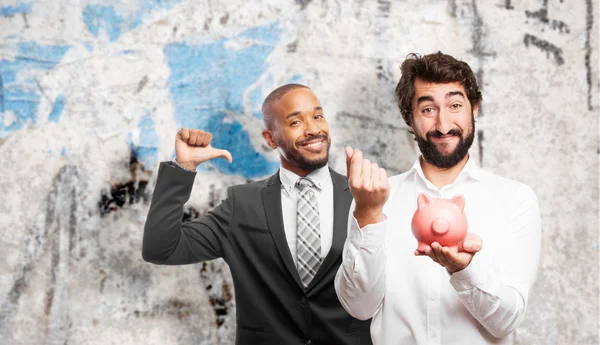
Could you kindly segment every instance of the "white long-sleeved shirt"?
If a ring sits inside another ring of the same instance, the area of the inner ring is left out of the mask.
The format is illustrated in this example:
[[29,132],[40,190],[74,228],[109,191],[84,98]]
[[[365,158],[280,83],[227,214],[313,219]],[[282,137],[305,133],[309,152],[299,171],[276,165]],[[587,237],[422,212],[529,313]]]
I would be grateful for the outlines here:
[[[331,248],[333,236],[333,184],[328,166],[327,165],[313,171],[306,176],[316,184],[315,194],[318,203],[320,224],[321,255],[323,260],[326,256]],[[288,170],[281,166],[279,173],[282,184],[281,190],[282,206],[282,214],[287,242],[295,264],[297,265],[296,245],[297,241],[297,205],[299,192],[295,185],[300,176]]]
[[[514,338],[511,334],[523,318],[527,306],[528,294],[536,276],[541,244],[541,224],[537,198],[531,189],[525,185],[481,170],[470,158],[454,183],[439,190],[424,176],[419,159],[408,172],[390,178],[390,196],[384,207],[385,221],[360,228],[350,209],[349,232],[343,252],[343,262],[335,278],[335,288],[341,303],[350,314],[360,319],[372,318],[371,335],[375,344],[429,345],[440,344],[446,345],[513,344]],[[468,221],[468,231],[482,237],[483,248],[465,269],[451,275],[441,266],[426,256],[413,256],[418,244],[411,231],[411,220],[416,208],[417,195],[424,192],[432,197],[450,198],[458,193],[465,196],[465,210]]]

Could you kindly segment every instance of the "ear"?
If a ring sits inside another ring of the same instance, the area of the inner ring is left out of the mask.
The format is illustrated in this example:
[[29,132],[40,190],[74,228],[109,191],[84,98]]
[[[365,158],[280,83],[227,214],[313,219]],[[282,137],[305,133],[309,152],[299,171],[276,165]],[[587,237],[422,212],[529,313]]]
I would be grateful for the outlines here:
[[419,211],[420,210],[425,207],[425,206],[431,202],[431,200],[429,196],[423,193],[419,193],[417,201]]
[[451,200],[452,203],[458,206],[461,212],[464,212],[465,200],[464,196],[460,195],[455,195]]
[[262,131],[262,135],[266,142],[267,142],[268,146],[272,148],[272,149],[276,149],[278,146],[274,138],[274,134],[271,130],[265,129]]
[[473,111],[473,115],[474,119],[477,119],[479,107],[479,104],[478,104],[474,106],[472,110]]

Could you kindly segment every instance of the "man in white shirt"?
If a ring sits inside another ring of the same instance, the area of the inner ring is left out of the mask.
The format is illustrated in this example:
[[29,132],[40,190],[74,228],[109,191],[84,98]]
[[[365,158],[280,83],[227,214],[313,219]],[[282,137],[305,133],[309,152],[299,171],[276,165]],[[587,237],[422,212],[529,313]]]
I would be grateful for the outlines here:
[[[467,64],[441,52],[423,56],[411,54],[401,66],[402,76],[396,88],[399,108],[422,153],[409,171],[388,179],[384,170],[363,157],[361,150],[346,148],[349,183],[354,198],[343,255],[343,262],[335,278],[336,293],[345,309],[358,319],[372,318],[371,333],[374,344],[442,344],[446,345],[513,344],[513,332],[523,319],[530,290],[535,278],[541,246],[541,224],[537,198],[529,186],[481,170],[468,153],[475,134],[474,124],[481,98],[474,75]],[[465,212],[468,219],[468,235],[456,248],[443,247],[435,241],[419,252],[411,230],[411,219],[416,209],[419,192],[438,198],[450,198],[459,194],[465,197]]]

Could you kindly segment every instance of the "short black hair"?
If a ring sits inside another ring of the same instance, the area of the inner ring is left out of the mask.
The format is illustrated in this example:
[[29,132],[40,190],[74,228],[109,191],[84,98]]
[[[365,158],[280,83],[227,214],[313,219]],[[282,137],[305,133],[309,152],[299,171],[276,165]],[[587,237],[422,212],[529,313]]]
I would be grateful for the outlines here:
[[306,86],[301,84],[292,83],[281,86],[277,88],[268,95],[264,101],[262,107],[262,112],[263,122],[266,129],[272,129],[273,127],[275,116],[272,109],[272,104],[277,101],[281,99],[286,93],[292,90],[301,88],[310,89],[310,88]]

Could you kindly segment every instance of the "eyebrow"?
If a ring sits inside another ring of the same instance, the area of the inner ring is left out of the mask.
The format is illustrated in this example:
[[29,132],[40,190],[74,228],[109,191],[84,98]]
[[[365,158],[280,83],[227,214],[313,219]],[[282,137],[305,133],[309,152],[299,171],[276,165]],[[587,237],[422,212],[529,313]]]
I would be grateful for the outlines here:
[[465,98],[465,96],[462,91],[458,91],[458,90],[456,91],[451,91],[446,94],[445,98],[448,98],[452,96],[458,95],[462,97],[463,98]]
[[434,100],[432,96],[422,96],[418,98],[417,103],[418,104],[428,101],[434,102]]
[[[456,95],[460,96],[463,98],[465,98],[464,94],[462,91],[456,90],[457,91],[452,91],[448,92],[445,96],[445,98],[449,98]],[[428,101],[434,102],[434,98],[431,96],[422,96],[418,98],[417,103],[418,104]]]
[[[301,112],[299,111],[295,111],[297,112],[293,112],[287,115],[286,116],[285,118],[286,120],[292,117],[299,115]],[[321,110],[322,112],[323,108],[320,106],[316,106],[315,108],[314,106],[314,111],[318,111]]]

